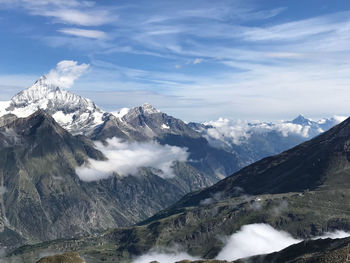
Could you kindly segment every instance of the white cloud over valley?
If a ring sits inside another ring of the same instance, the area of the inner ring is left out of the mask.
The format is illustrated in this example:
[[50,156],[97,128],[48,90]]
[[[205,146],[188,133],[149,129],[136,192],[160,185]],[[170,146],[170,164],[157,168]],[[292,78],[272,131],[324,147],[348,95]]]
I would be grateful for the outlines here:
[[[231,235],[231,236],[223,238],[225,244],[215,259],[222,260],[231,261],[256,255],[259,255],[271,253],[279,251],[294,244],[301,242],[302,240],[294,238],[287,232],[274,229],[272,226],[262,223],[256,223],[242,226],[241,229]],[[177,261],[188,259],[189,260],[195,260],[200,258],[194,257],[179,249],[168,249],[162,248],[160,249],[154,249],[142,256],[135,258],[131,263],[148,263],[155,260],[161,263],[174,263]],[[327,238],[344,238],[350,236],[350,233],[343,231],[337,230],[332,232],[328,232],[321,236],[315,237],[312,239]]]
[[271,253],[277,251],[281,250],[293,244],[300,242],[301,240],[296,239],[286,232],[282,231],[278,231],[269,225],[265,224],[252,224],[243,226],[240,230],[232,235],[227,239],[226,244],[218,255],[217,259],[234,261],[234,260],[255,255]]
[[172,166],[174,161],[178,161],[182,162],[187,160],[189,154],[186,149],[174,146],[162,145],[156,142],[132,142],[122,141],[121,139],[113,138],[107,140],[108,145],[104,145],[100,142],[96,142],[96,147],[109,159],[105,161],[99,161],[91,159],[90,158],[89,163],[77,168],[76,172],[80,179],[84,181],[94,181],[104,179],[110,177],[115,172],[122,176],[133,175],[137,175],[140,168],[146,167],[150,167],[161,170],[158,175],[164,178],[170,178],[175,176]]

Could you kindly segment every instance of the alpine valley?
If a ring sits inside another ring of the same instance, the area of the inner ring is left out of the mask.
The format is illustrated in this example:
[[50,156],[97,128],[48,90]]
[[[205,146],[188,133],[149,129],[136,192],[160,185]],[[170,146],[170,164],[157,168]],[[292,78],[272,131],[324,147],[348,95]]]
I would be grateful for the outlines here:
[[[263,223],[287,232],[297,239],[307,239],[334,230],[350,231],[350,207],[347,201],[350,197],[349,166],[350,121],[342,117],[336,117],[314,121],[300,115],[294,120],[275,123],[220,120],[201,123],[188,123],[163,113],[149,104],[112,113],[104,111],[93,102],[50,83],[46,76],[42,76],[32,86],[0,104],[0,245],[3,262],[36,262],[45,255],[73,251],[77,252],[51,258],[44,258],[38,262],[82,262],[80,256],[87,262],[129,262],[155,248],[180,246],[186,253],[199,258],[213,259],[217,256],[225,244],[222,237],[231,235],[245,225]],[[297,244],[278,253],[262,257],[252,257],[250,262],[288,262],[319,262],[346,262],[342,261],[327,261],[327,253],[342,259],[348,255],[342,249],[350,243],[349,238],[336,241],[305,241],[307,245]]]

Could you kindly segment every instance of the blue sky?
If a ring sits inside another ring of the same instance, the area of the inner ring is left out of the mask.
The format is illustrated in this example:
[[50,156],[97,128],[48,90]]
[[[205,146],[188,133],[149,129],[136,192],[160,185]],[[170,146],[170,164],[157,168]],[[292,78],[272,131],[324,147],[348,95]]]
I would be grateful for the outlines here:
[[18,91],[32,84],[39,76],[48,72],[64,59],[89,64],[89,70],[77,80],[71,88],[73,92],[89,97],[106,110],[136,106],[148,101],[163,111],[186,120],[202,121],[226,117],[233,119],[250,119],[270,120],[291,118],[301,113],[311,117],[338,115],[349,115],[350,90],[350,1],[306,0],[302,1],[252,0],[172,0],[127,1],[31,0],[0,0],[0,80],[1,100],[8,99]]

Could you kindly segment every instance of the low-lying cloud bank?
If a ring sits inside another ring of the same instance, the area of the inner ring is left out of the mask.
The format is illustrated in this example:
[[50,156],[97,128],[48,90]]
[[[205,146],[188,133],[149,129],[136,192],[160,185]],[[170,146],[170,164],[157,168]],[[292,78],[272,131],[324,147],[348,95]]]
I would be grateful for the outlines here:
[[324,239],[329,238],[334,239],[341,238],[345,238],[350,236],[350,233],[348,232],[346,232],[342,230],[337,230],[333,232],[327,232],[325,233],[321,236],[313,238],[314,239]]
[[[216,258],[217,259],[231,261],[252,256],[271,253],[279,251],[291,245],[298,243],[302,241],[294,238],[287,232],[276,230],[270,225],[260,223],[262,224],[252,224],[243,226],[240,230],[225,239],[225,245]],[[174,250],[170,252],[153,250],[148,253],[133,260],[132,263],[148,263],[153,261],[157,261],[160,263],[173,263],[177,261],[188,259],[189,260],[194,260],[198,259],[178,250]],[[350,233],[339,230],[332,232],[328,232],[321,236],[313,238],[315,239],[324,238],[344,238],[350,236]]]
[[113,138],[107,140],[108,145],[104,145],[100,142],[95,143],[97,148],[109,159],[106,161],[98,161],[90,159],[88,164],[82,166],[77,168],[76,172],[80,179],[84,181],[96,181],[110,177],[114,172],[124,176],[131,175],[137,175],[140,168],[151,167],[162,171],[157,174],[164,178],[170,178],[175,176],[172,166],[175,161],[185,162],[189,155],[186,149],[174,146],[162,145],[156,142],[132,142],[122,141],[121,139]]
[[272,132],[276,132],[283,137],[294,136],[298,136],[305,139],[313,137],[327,130],[346,119],[346,117],[340,116],[334,116],[331,118],[327,118],[316,121],[305,119],[305,123],[294,123],[291,121],[281,121],[274,123],[262,122],[256,121],[252,122],[244,121],[234,121],[224,118],[220,118],[217,120],[202,123],[208,127],[206,130],[201,130],[201,131],[211,144],[215,146],[220,146],[220,143],[224,145],[231,145],[232,144],[239,145],[246,142],[254,135],[266,134]]
[[232,235],[227,239],[226,244],[218,255],[216,259],[224,260],[228,260],[232,261],[237,259],[261,254],[265,254],[274,252],[279,251],[293,244],[295,244],[301,241],[292,237],[289,233],[283,231],[279,231],[275,229],[269,225],[265,224],[251,224],[244,226],[237,232]]

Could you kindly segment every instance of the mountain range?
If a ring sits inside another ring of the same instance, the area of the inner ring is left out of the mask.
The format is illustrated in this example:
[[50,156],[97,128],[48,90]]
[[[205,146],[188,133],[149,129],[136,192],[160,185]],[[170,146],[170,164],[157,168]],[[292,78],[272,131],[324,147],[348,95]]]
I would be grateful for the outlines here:
[[[9,101],[0,103],[0,237],[0,247],[23,259],[29,257],[32,263],[44,250],[77,250],[90,262],[112,262],[116,259],[127,262],[134,255],[140,255],[155,246],[181,243],[187,252],[207,258],[214,257],[223,246],[218,236],[231,234],[245,224],[263,222],[302,238],[338,228],[350,229],[345,201],[349,193],[347,184],[349,124],[349,119],[326,132],[330,128],[341,121],[341,117],[313,121],[300,116],[292,121],[273,123],[258,122],[250,123],[232,122],[222,119],[216,122],[198,123],[187,123],[166,114],[147,104],[117,113],[105,112],[91,101],[51,84],[43,75],[32,86],[16,95]],[[321,205],[327,201],[332,203],[332,207]],[[15,250],[20,245],[31,245]],[[296,146],[315,136],[312,140]],[[310,214],[311,208],[317,212]],[[288,210],[283,208],[288,203]]]
[[[347,120],[313,139],[275,156],[266,158],[248,166],[210,187],[186,195],[175,204],[133,227],[110,230],[101,235],[54,241],[20,248],[12,253],[14,258],[30,257],[34,260],[39,254],[49,250],[63,251],[74,250],[84,257],[87,262],[130,262],[134,256],[141,255],[157,247],[172,247],[178,245],[189,254],[205,258],[215,258],[225,245],[224,237],[233,234],[245,225],[260,223],[268,224],[276,229],[286,231],[299,240],[320,236],[324,233],[340,229],[346,231],[350,231],[350,207],[347,201],[350,197],[349,170],[350,119]],[[314,256],[324,257],[321,251],[332,251],[337,248],[348,247],[349,238],[340,241],[310,242],[310,246],[296,245],[279,254],[275,254],[274,257],[288,258],[314,253]],[[317,262],[317,258],[313,261],[275,261],[278,262]],[[252,258],[257,262],[275,262]]]
[[[119,111],[110,113],[103,110],[90,100],[70,92],[53,84],[44,74],[30,87],[18,93],[9,101],[0,102],[0,116],[11,114],[17,117],[26,117],[41,109],[53,117],[57,123],[73,135],[83,135],[95,141],[104,141],[109,138],[116,137],[131,141],[146,141],[155,140],[162,144],[166,144],[189,148],[191,164],[203,172],[210,172],[211,179],[215,181],[222,179],[241,168],[262,158],[282,152],[327,130],[344,120],[346,117],[336,116],[315,121],[306,118],[301,115],[291,121],[283,121],[272,123],[255,121],[251,122],[238,121],[234,122],[221,118],[216,121],[212,121],[201,123],[187,123],[163,113],[151,105],[146,103],[142,106],[129,109],[125,108]],[[205,157],[202,152],[213,152]],[[225,163],[222,158],[229,161]]]

